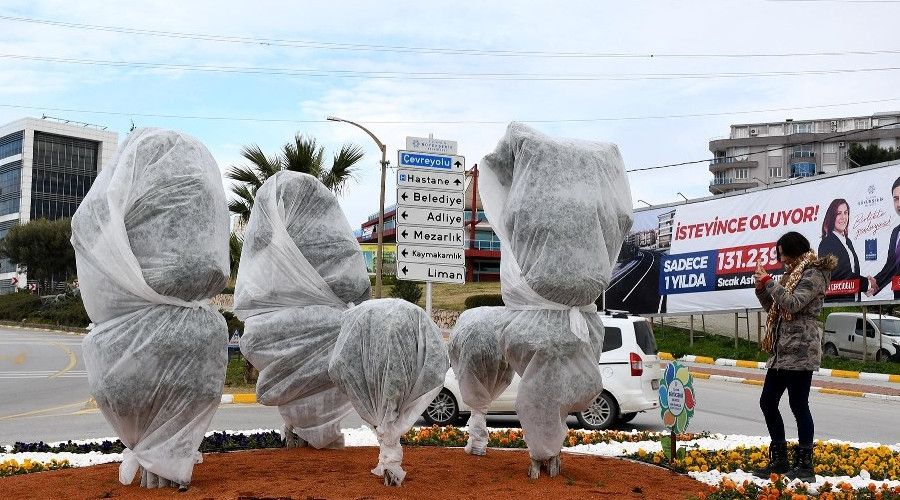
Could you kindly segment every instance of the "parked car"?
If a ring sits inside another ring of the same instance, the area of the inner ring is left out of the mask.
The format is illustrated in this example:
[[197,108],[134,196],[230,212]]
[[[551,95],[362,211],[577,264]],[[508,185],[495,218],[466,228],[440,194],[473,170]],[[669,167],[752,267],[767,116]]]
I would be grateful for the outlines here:
[[900,361],[900,318],[884,315],[866,315],[866,337],[863,337],[863,313],[838,312],[829,314],[826,319],[823,338],[823,354],[827,356],[841,356],[862,359],[865,350],[867,359]]
[[[600,362],[604,390],[587,410],[573,414],[583,428],[591,430],[605,429],[617,423],[625,423],[632,419],[640,412],[659,408],[658,390],[662,372],[655,339],[650,322],[641,317],[622,312],[599,312],[605,331],[605,335]],[[447,372],[443,389],[422,415],[427,424],[454,425],[466,420],[471,410],[462,400],[457,380],[452,368]],[[520,379],[516,374],[511,384],[491,405],[488,414],[501,415],[514,415],[517,392]]]

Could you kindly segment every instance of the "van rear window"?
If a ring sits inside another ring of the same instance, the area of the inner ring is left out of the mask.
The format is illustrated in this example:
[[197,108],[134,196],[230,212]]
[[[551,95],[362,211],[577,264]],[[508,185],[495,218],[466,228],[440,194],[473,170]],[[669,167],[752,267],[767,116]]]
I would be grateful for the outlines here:
[[620,348],[623,344],[622,333],[620,328],[614,327],[604,327],[604,337],[602,349],[602,352],[606,352]]
[[649,321],[638,321],[633,323],[637,343],[643,352],[648,355],[657,355],[658,351],[654,336]]

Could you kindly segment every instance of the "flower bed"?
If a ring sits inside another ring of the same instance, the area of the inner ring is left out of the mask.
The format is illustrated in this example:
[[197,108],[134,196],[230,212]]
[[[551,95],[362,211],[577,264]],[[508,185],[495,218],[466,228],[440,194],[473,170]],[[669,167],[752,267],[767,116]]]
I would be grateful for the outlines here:
[[52,470],[70,468],[71,466],[67,460],[52,460],[45,462],[33,461],[29,459],[25,459],[20,462],[15,459],[8,459],[0,462],[0,477]]
[[[564,442],[564,447],[572,447],[582,445],[614,443],[635,443],[648,441],[657,442],[662,438],[670,434],[666,433],[639,431],[591,431],[569,430]],[[442,427],[434,425],[432,427],[414,428],[407,432],[401,439],[401,443],[407,445],[461,447],[465,445],[469,435],[464,430],[452,426]],[[496,448],[527,448],[522,429],[498,429],[489,432],[489,439],[488,446]],[[686,433],[678,435],[678,441],[685,441],[709,437],[709,433],[697,434]]]
[[[871,478],[877,480],[897,480],[900,476],[900,453],[885,446],[858,449],[845,444],[819,443],[814,447],[814,473],[824,476],[858,476],[865,470]],[[687,449],[683,459],[676,459],[671,466],[674,470],[684,473],[717,470],[721,472],[750,471],[760,469],[768,464],[768,447],[741,447],[728,450]],[[669,465],[662,451],[650,453],[641,450],[627,457],[649,463]]]
[[783,476],[772,475],[769,485],[762,485],[746,480],[740,485],[725,477],[717,486],[715,492],[709,494],[699,493],[700,500],[721,500],[744,499],[769,500],[801,500],[805,499],[838,500],[900,500],[900,485],[892,488],[883,483],[880,487],[872,483],[865,487],[854,488],[850,483],[842,482],[833,485],[827,482],[820,486],[816,491],[812,491],[803,484],[791,486],[786,482]]
[[[759,479],[746,472],[766,465],[768,438],[756,436],[732,436],[686,433],[678,436],[678,445],[685,448],[682,458],[676,459],[673,469],[717,488],[705,498],[712,500],[740,498],[765,499],[819,498],[900,500],[900,446],[869,443],[854,444],[836,441],[818,442],[815,449],[816,472],[820,476],[815,484],[786,483],[783,478]],[[122,443],[114,438],[60,443],[18,443],[0,452],[0,461],[4,468],[0,476],[121,461]],[[659,441],[669,433],[650,432],[594,431],[569,430],[563,448],[572,453],[626,458],[652,464],[668,466]],[[243,432],[225,431],[208,433],[201,446],[202,452],[213,452],[284,447],[279,431],[258,429]],[[464,428],[431,426],[411,429],[402,439],[404,446],[436,446],[463,447],[469,437]],[[522,429],[489,429],[489,446],[495,448],[526,448]],[[378,446],[374,434],[369,428],[343,429],[347,446]]]

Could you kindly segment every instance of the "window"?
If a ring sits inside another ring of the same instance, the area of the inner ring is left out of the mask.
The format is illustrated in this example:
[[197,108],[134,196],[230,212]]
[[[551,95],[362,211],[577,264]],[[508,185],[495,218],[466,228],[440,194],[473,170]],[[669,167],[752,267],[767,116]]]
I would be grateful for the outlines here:
[[744,161],[748,159],[747,156],[750,154],[749,147],[736,147],[731,149],[731,154],[730,156],[734,157],[735,161]]
[[856,119],[855,122],[855,129],[868,129],[869,127],[869,120],[870,119],[867,118],[863,119]]
[[792,128],[792,133],[796,134],[801,133],[810,133],[814,132],[814,124],[811,122],[801,122],[797,123],[793,123]]
[[17,132],[0,138],[0,159],[16,155],[22,153],[23,136],[23,132]]
[[647,321],[641,321],[633,323],[633,325],[635,330],[636,342],[644,353],[650,355],[656,355],[658,352],[657,347],[650,323]]
[[812,144],[803,144],[799,146],[794,146],[794,148],[791,152],[791,158],[811,158],[815,155]]
[[749,179],[749,168],[736,168],[738,169],[734,169],[734,178],[737,179]]
[[[31,219],[43,218],[54,219],[72,216],[77,207],[90,188],[97,174],[96,152],[98,147],[98,142],[40,132],[35,132],[34,141],[34,161],[31,186],[32,194]],[[395,221],[386,221],[386,228],[392,227]],[[0,176],[0,190],[4,180]]]
[[717,185],[720,184],[725,184],[730,182],[730,179],[728,179],[725,172],[714,172],[714,177],[713,184]]
[[811,162],[799,162],[791,165],[791,177],[803,177],[814,176],[816,173],[816,164]]
[[603,341],[602,352],[606,352],[620,348],[623,344],[622,333],[620,328],[612,327],[604,327],[604,337]]
[[769,167],[769,177],[772,178],[780,178],[784,177],[783,167],[779,166],[775,167]]
[[[863,320],[859,317],[856,321],[855,335],[863,336]],[[867,320],[866,336],[870,338],[875,338],[875,331],[874,326]]]
[[822,146],[822,152],[825,153],[831,153],[829,154],[837,153],[837,144],[832,142],[830,143],[824,143]]

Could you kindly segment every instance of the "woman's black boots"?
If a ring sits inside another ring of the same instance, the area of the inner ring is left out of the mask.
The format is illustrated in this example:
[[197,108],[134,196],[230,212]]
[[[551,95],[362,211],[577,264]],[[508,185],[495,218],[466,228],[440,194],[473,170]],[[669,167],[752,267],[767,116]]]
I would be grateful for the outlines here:
[[772,442],[769,447],[769,461],[767,466],[754,472],[756,476],[767,479],[773,474],[784,474],[790,472],[791,468],[788,462],[787,442],[778,443]]
[[815,482],[815,477],[813,459],[813,448],[802,447],[798,446],[795,450],[793,465],[792,469],[785,475],[791,480],[798,479],[804,482]]

